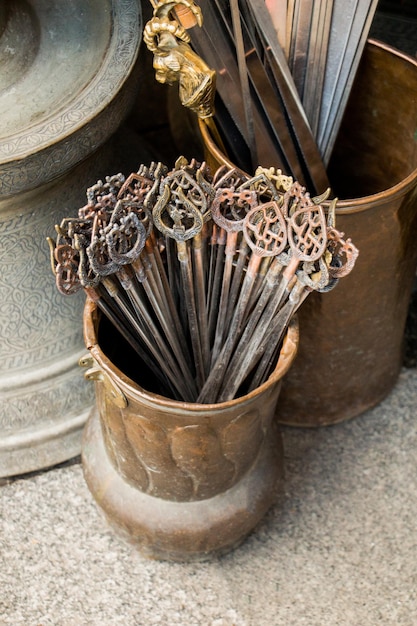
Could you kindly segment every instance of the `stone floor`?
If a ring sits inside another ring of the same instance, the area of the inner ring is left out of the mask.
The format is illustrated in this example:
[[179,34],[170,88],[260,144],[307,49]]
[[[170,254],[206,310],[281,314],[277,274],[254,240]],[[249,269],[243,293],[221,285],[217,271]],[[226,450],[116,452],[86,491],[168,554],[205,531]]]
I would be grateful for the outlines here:
[[[94,504],[85,484],[79,457],[56,468],[0,481],[0,626],[154,626],[336,626],[415,626],[417,622],[417,377],[415,345],[410,339],[406,362],[394,389],[380,405],[349,422],[326,428],[309,430],[285,428],[284,432],[286,479],[284,494],[242,546],[224,557],[197,564],[176,564],[147,560],[113,533]],[[393,2],[381,2],[382,10],[378,13],[371,33],[415,56],[417,49],[417,29],[412,14],[403,14]],[[414,340],[417,334],[412,308],[407,335]]]
[[404,369],[393,392],[376,408],[355,419],[336,426],[313,430],[284,429],[286,486],[281,498],[243,545],[225,557],[195,564],[177,564],[147,560],[116,536],[104,520],[89,495],[78,460],[49,471],[4,481],[0,495],[0,516],[2,527],[0,537],[0,624],[15,626],[122,626],[297,626],[415,626],[417,611],[417,419],[417,369]]

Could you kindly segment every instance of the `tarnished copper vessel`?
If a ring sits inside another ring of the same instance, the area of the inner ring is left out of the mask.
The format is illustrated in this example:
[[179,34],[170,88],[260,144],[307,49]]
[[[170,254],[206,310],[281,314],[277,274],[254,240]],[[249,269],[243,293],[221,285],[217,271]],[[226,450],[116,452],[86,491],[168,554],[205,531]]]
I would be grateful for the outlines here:
[[[283,384],[278,409],[278,418],[281,423],[300,426],[316,426],[335,423],[359,415],[382,400],[396,383],[402,365],[404,329],[416,270],[417,252],[417,160],[416,125],[417,95],[417,60],[381,43],[369,39],[364,52],[328,172],[334,193],[339,199],[336,215],[337,227],[354,241],[360,252],[354,270],[329,293],[310,295],[299,310],[300,345],[297,357]],[[208,160],[214,164],[229,162],[211,139],[206,128],[201,123],[200,128],[206,148]]]
[[298,323],[294,321],[288,330],[276,368],[267,382],[249,394],[230,401],[217,404],[200,404],[174,401],[146,390],[123,372],[136,370],[135,377],[150,389],[152,381],[146,380],[146,372],[138,373],[137,365],[123,364],[128,354],[105,319],[101,319],[93,303],[87,300],[84,316],[85,343],[89,351],[87,377],[95,380],[97,408],[90,416],[85,432],[82,451],[85,479],[94,497],[111,524],[136,545],[145,556],[176,561],[203,559],[213,553],[222,553],[238,545],[260,520],[274,501],[282,484],[283,472],[282,441],[274,419],[274,415],[282,379],[294,360],[298,344]]
[[329,294],[311,294],[300,311],[300,350],[296,361],[283,386],[279,410],[279,420],[289,424],[308,426],[330,424],[359,415],[382,400],[390,391],[396,382],[402,365],[404,329],[416,270],[417,250],[417,156],[416,127],[417,95],[417,61],[385,45],[370,40],[365,51],[329,168],[329,176],[336,194],[340,199],[336,217],[338,228],[352,238],[360,252],[354,271]]

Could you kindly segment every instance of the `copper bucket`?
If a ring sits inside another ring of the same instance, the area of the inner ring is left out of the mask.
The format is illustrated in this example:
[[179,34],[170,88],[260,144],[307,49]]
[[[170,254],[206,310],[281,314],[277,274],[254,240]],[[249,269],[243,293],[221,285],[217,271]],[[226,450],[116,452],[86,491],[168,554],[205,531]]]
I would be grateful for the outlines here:
[[[310,295],[299,311],[300,343],[297,359],[283,383],[278,410],[279,422],[299,426],[316,426],[335,423],[358,415],[379,402],[388,394],[396,382],[402,365],[404,330],[416,268],[417,254],[417,117],[417,61],[384,44],[369,39],[366,45],[328,172],[335,195],[340,199],[336,218],[337,228],[351,238],[360,251],[354,270],[329,293]],[[202,128],[204,142],[212,160],[222,162],[221,154]]]
[[136,545],[145,556],[176,561],[203,559],[213,553],[222,553],[238,545],[260,520],[276,498],[282,484],[283,472],[283,457],[281,437],[274,420],[274,416],[282,379],[294,360],[298,344],[298,326],[295,321],[288,330],[276,368],[267,382],[249,394],[227,402],[209,405],[174,401],[144,389],[124,372],[136,369],[136,375],[149,389],[153,382],[146,379],[146,372],[137,376],[137,365],[128,364],[128,350],[105,318],[101,319],[93,303],[87,300],[84,316],[84,337],[89,352],[87,378],[95,380],[97,409],[92,412],[85,430],[82,451],[84,474],[90,490],[110,523]]

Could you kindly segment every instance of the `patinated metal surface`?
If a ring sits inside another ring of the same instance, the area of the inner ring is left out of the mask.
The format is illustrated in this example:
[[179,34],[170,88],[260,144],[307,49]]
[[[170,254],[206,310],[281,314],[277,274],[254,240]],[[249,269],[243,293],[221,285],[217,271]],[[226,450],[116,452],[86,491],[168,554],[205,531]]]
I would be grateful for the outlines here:
[[[417,61],[383,44],[371,40],[367,43],[329,170],[333,191],[339,198],[336,211],[338,228],[347,233],[361,252],[353,272],[331,293],[314,293],[304,302],[298,313],[300,321],[300,350],[293,367],[285,378],[279,404],[278,417],[281,422],[301,426],[316,426],[333,423],[359,415],[383,399],[395,384],[402,364],[404,327],[416,268],[417,250],[415,243],[417,235],[417,153],[415,145],[415,121],[417,82]],[[201,133],[207,149],[207,161],[212,163],[232,165],[212,139],[207,128],[200,124]],[[333,243],[339,248],[342,268],[332,268],[335,277],[349,265],[349,243],[344,240],[337,243],[337,236]]]
[[[96,306],[89,300],[85,309],[84,324],[85,342],[90,354],[82,363],[90,368],[86,375],[95,381],[98,413],[91,416],[85,435],[83,450],[83,463],[87,484],[111,523],[120,530],[148,556],[173,560],[202,559],[214,552],[222,552],[237,545],[262,517],[274,500],[281,485],[283,460],[280,435],[274,424],[274,414],[282,379],[294,360],[298,344],[298,328],[295,322],[289,328],[276,369],[268,382],[246,396],[227,402],[211,405],[173,401],[145,390],[125,374],[128,352],[112,327],[100,327],[106,320],[101,321]],[[137,364],[135,373],[140,377]]]
[[2,122],[0,129],[0,193],[3,198],[32,189],[65,173],[92,153],[117,129],[133,102],[138,78],[133,71],[137,59],[141,37],[142,22],[140,6],[136,0],[92,0],[87,3],[79,0],[69,3],[45,0],[3,0],[0,20],[5,20],[3,30],[0,22],[0,48],[2,67],[0,78],[0,111]]
[[135,70],[141,38],[142,22],[140,6],[136,0],[104,1],[2,0],[0,8],[0,297],[0,476],[7,476],[44,468],[78,455],[81,447],[81,432],[94,401],[90,385],[81,383],[77,362],[84,349],[80,322],[84,298],[64,299],[57,291],[48,269],[45,239],[51,223],[60,222],[69,206],[78,206],[83,197],[83,190],[105,170],[122,167],[116,138],[108,143],[133,103],[141,73]]
[[360,250],[367,250],[358,259],[353,273],[342,281],[332,293],[311,295],[299,310],[301,336],[299,355],[283,386],[278,417],[283,422],[297,425],[314,426],[329,424],[359,415],[383,399],[396,383],[402,365],[404,328],[416,268],[417,252],[417,155],[415,135],[416,123],[417,62],[379,43],[368,42],[329,171],[336,192],[342,198],[354,198],[339,201],[336,212],[338,227],[350,235]]

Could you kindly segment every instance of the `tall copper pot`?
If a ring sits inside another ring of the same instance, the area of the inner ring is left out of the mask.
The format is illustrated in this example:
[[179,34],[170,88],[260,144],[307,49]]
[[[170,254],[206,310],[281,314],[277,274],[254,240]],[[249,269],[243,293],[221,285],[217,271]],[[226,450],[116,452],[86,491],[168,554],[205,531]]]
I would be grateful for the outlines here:
[[[82,453],[85,478],[91,492],[112,526],[116,528],[146,556],[177,561],[203,559],[214,553],[222,553],[238,545],[259,521],[274,501],[282,484],[283,472],[282,442],[274,418],[282,378],[294,360],[298,344],[298,326],[296,321],[290,326],[275,370],[266,383],[247,395],[230,401],[211,405],[175,401],[146,390],[153,381],[146,379],[146,371],[139,373],[134,362],[128,363],[127,350],[122,348],[113,328],[100,318],[94,304],[87,300],[84,316],[84,336],[89,353],[87,377],[95,380],[97,409],[92,412],[85,430]],[[143,383],[142,387],[125,373],[130,371]]]
[[[335,423],[359,415],[382,400],[396,383],[402,364],[404,329],[416,270],[417,248],[417,60],[375,40],[368,40],[358,71],[328,172],[334,193],[339,199],[336,219],[337,227],[353,240],[360,252],[354,270],[329,293],[310,295],[299,311],[300,343],[297,359],[283,382],[277,417],[281,423],[300,426],[316,426]],[[208,158],[214,166],[227,161],[201,125]]]

